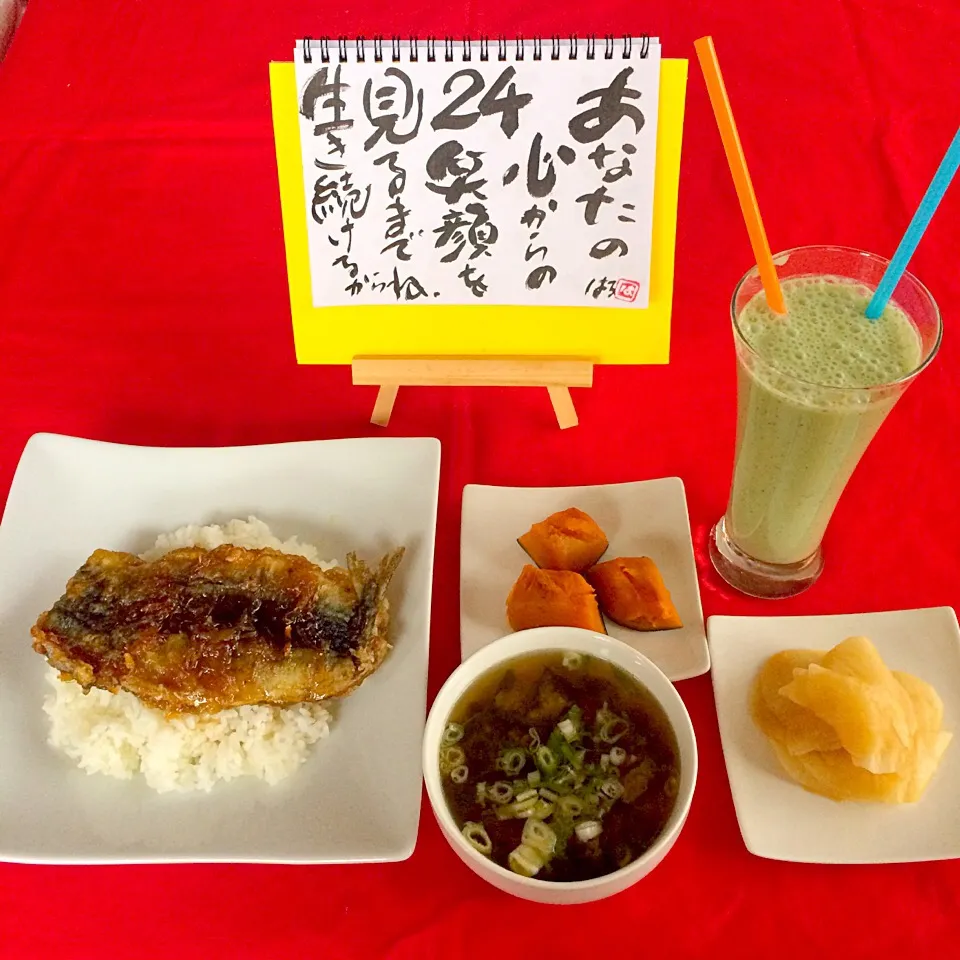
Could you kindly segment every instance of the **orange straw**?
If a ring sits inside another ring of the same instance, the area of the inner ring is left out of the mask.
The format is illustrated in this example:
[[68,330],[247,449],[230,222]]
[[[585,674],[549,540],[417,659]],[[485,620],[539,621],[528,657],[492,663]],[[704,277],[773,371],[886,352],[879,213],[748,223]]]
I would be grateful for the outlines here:
[[775,313],[786,314],[786,307],[740,140],[730,104],[722,77],[712,37],[708,36],[695,40],[695,46],[736,190],[768,304]]

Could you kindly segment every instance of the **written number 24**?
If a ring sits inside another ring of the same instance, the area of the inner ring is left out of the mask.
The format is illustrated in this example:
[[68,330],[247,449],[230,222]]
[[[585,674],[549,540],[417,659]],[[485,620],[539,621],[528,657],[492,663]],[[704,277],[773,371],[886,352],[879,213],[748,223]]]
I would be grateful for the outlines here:
[[[514,83],[510,82],[516,73],[514,67],[507,67],[494,82],[479,102],[477,111],[457,114],[457,109],[484,90],[484,79],[480,72],[470,69],[460,70],[449,77],[442,90],[446,94],[451,93],[455,82],[461,77],[469,79],[468,87],[432,119],[431,124],[434,130],[447,129],[462,130],[470,127],[482,117],[501,113],[500,128],[510,139],[519,127],[518,111],[532,101],[532,94],[518,94]],[[509,83],[505,96],[500,95]]]

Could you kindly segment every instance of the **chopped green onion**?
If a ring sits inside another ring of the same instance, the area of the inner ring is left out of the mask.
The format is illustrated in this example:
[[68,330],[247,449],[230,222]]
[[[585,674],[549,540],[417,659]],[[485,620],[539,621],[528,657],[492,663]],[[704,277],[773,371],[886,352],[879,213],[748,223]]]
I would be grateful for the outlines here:
[[535,753],[542,743],[538,731],[533,726],[528,730],[531,742],[529,750]]
[[577,730],[573,722],[568,717],[558,722],[557,727],[567,742],[574,740],[577,735]]
[[453,782],[459,784],[466,782],[468,775],[468,767],[464,763],[454,768],[450,773],[450,777]]
[[537,797],[537,791],[534,789],[528,789],[521,793],[516,796],[516,802],[521,803],[533,797]]
[[527,815],[535,817],[541,820],[546,820],[554,811],[556,805],[543,799],[538,799],[534,806]]
[[449,746],[458,743],[463,737],[465,732],[463,725],[453,722],[449,722],[445,728],[442,737],[442,745]]
[[486,782],[478,782],[476,786],[476,798],[477,802],[482,803],[486,800]]
[[500,806],[497,810],[497,815],[499,819],[523,818],[529,816],[537,804],[538,799],[535,795],[522,801],[518,800],[513,803]]
[[576,796],[569,796],[565,797],[560,797],[557,801],[557,806],[559,810],[572,819],[578,817],[583,811],[583,804]]
[[568,743],[564,741],[560,746],[560,753],[576,771],[582,768],[586,752],[584,748],[575,749]]
[[629,729],[627,722],[617,716],[603,721],[598,732],[598,738],[605,743],[613,744],[617,742]]
[[551,749],[546,746],[540,746],[536,751],[536,763],[542,774],[549,776],[553,774],[557,768],[557,758]]
[[602,784],[601,791],[607,798],[614,801],[620,798],[624,791],[623,785],[617,780],[613,779],[609,779]]
[[610,765],[611,761],[610,754],[602,754],[600,760],[600,768],[602,771],[606,771]]
[[540,788],[539,793],[540,797],[550,802],[556,803],[559,798],[558,794],[546,788]]
[[599,796],[595,793],[590,792],[585,794],[581,798],[583,804],[584,812],[591,816],[598,814],[600,809]]
[[480,823],[468,821],[464,825],[461,832],[468,843],[476,850],[482,854],[488,856],[492,853],[492,842],[484,826]]
[[501,756],[496,764],[510,776],[518,774],[522,769],[526,762],[526,757],[523,751],[519,749],[507,749]]
[[521,839],[521,843],[529,846],[546,856],[552,855],[556,848],[557,837],[555,831],[538,819],[529,818],[524,825]]
[[532,877],[536,875],[546,862],[542,854],[537,850],[526,844],[522,844],[509,853],[508,862],[511,870],[523,876]]
[[584,821],[576,825],[575,832],[578,838],[582,842],[587,842],[595,838],[601,834],[602,830],[602,826],[599,821],[593,820]]
[[598,726],[606,720],[617,716],[609,708],[606,700],[601,707],[596,711],[595,721]]
[[562,667],[572,670],[578,670],[583,664],[583,657],[580,653],[569,651],[564,654],[562,660]]
[[609,755],[610,763],[616,766],[620,766],[626,761],[627,755],[625,750],[621,747],[614,746],[610,751]]
[[487,796],[496,803],[501,804],[507,803],[513,798],[514,792],[512,787],[504,781],[497,781],[487,788]]
[[532,770],[527,775],[527,781],[530,786],[537,787],[541,781],[541,774],[539,770]]
[[464,763],[466,759],[465,751],[460,746],[448,746],[442,753],[443,764],[451,769]]
[[552,780],[550,786],[555,789],[571,785],[576,779],[576,775],[572,768],[568,766],[564,766],[560,772]]

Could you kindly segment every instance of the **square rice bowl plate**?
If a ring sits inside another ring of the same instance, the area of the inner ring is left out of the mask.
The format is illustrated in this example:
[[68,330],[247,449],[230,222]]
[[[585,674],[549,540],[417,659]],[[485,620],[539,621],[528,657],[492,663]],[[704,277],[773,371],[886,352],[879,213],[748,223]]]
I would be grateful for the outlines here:
[[623,627],[605,618],[607,632],[653,661],[673,682],[707,673],[710,663],[683,481],[676,477],[604,485],[536,488],[466,485],[463,492],[461,528],[461,654],[463,660],[491,642],[510,632],[505,610],[506,597],[525,564],[533,563],[516,541],[531,525],[560,510],[575,506],[590,515],[604,531],[610,543],[601,561],[621,556],[649,556],[657,564],[684,626],[678,629],[644,632]]
[[[27,442],[13,481],[0,530],[0,861],[75,864],[189,862],[329,863],[399,861],[412,855],[418,828],[421,794],[420,751],[425,712],[431,593],[440,459],[440,442],[431,438],[350,439],[225,448],[154,448],[117,445],[40,433]],[[344,563],[349,550],[374,563],[387,551],[402,544],[407,551],[390,588],[392,650],[379,670],[346,698],[329,706],[333,717],[329,735],[312,746],[302,767],[274,786],[249,775],[215,784],[211,792],[155,792],[139,773],[128,781],[86,772],[47,743],[49,722],[42,705],[50,688],[45,660],[31,649],[30,627],[61,595],[67,581],[97,547],[140,553],[152,547],[158,535],[188,524],[219,524],[251,516],[263,520],[281,540],[292,536],[316,546],[321,557]]]
[[[781,617],[709,617],[708,631],[712,660],[712,675],[722,747],[738,822],[746,848],[757,856],[784,861],[833,864],[895,863],[960,858],[960,669],[960,632],[956,614],[950,606],[912,610],[821,616]],[[889,668],[913,674],[933,685],[944,703],[943,729],[955,734],[922,798],[915,804],[893,805],[835,801],[810,793],[788,778],[749,713],[749,695],[755,675],[768,657],[786,648],[829,649],[849,636],[866,636],[872,641]]]

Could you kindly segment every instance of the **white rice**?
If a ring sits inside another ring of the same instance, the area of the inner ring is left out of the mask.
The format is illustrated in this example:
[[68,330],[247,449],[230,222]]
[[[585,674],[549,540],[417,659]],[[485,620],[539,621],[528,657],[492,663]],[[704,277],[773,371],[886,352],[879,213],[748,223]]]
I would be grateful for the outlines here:
[[203,526],[192,524],[184,526],[170,533],[160,534],[153,547],[141,554],[142,559],[152,561],[172,550],[183,547],[196,546],[212,549],[227,544],[255,548],[269,547],[289,554],[302,556],[323,569],[329,569],[338,565],[336,560],[323,560],[313,545],[301,542],[295,535],[284,541],[275,536],[268,525],[255,517],[251,516],[246,520],[234,519],[223,525],[214,524]]
[[[294,773],[305,760],[312,745],[329,734],[331,715],[320,703],[303,703],[285,707],[260,705],[231,708],[212,715],[185,715],[171,719],[127,692],[112,693],[93,687],[87,695],[75,681],[62,682],[57,671],[50,667],[47,678],[55,690],[46,697],[43,708],[51,720],[49,743],[74,760],[85,771],[129,780],[142,773],[148,786],[160,792],[211,790],[217,781],[252,775],[272,785]],[[293,537],[281,542],[263,522],[251,516],[246,521],[235,519],[224,525],[190,525],[160,536],[143,558],[152,561],[172,549],[193,545],[213,548],[227,543],[250,547],[268,547],[303,556],[324,568],[336,566],[336,561],[321,561],[316,548]]]

